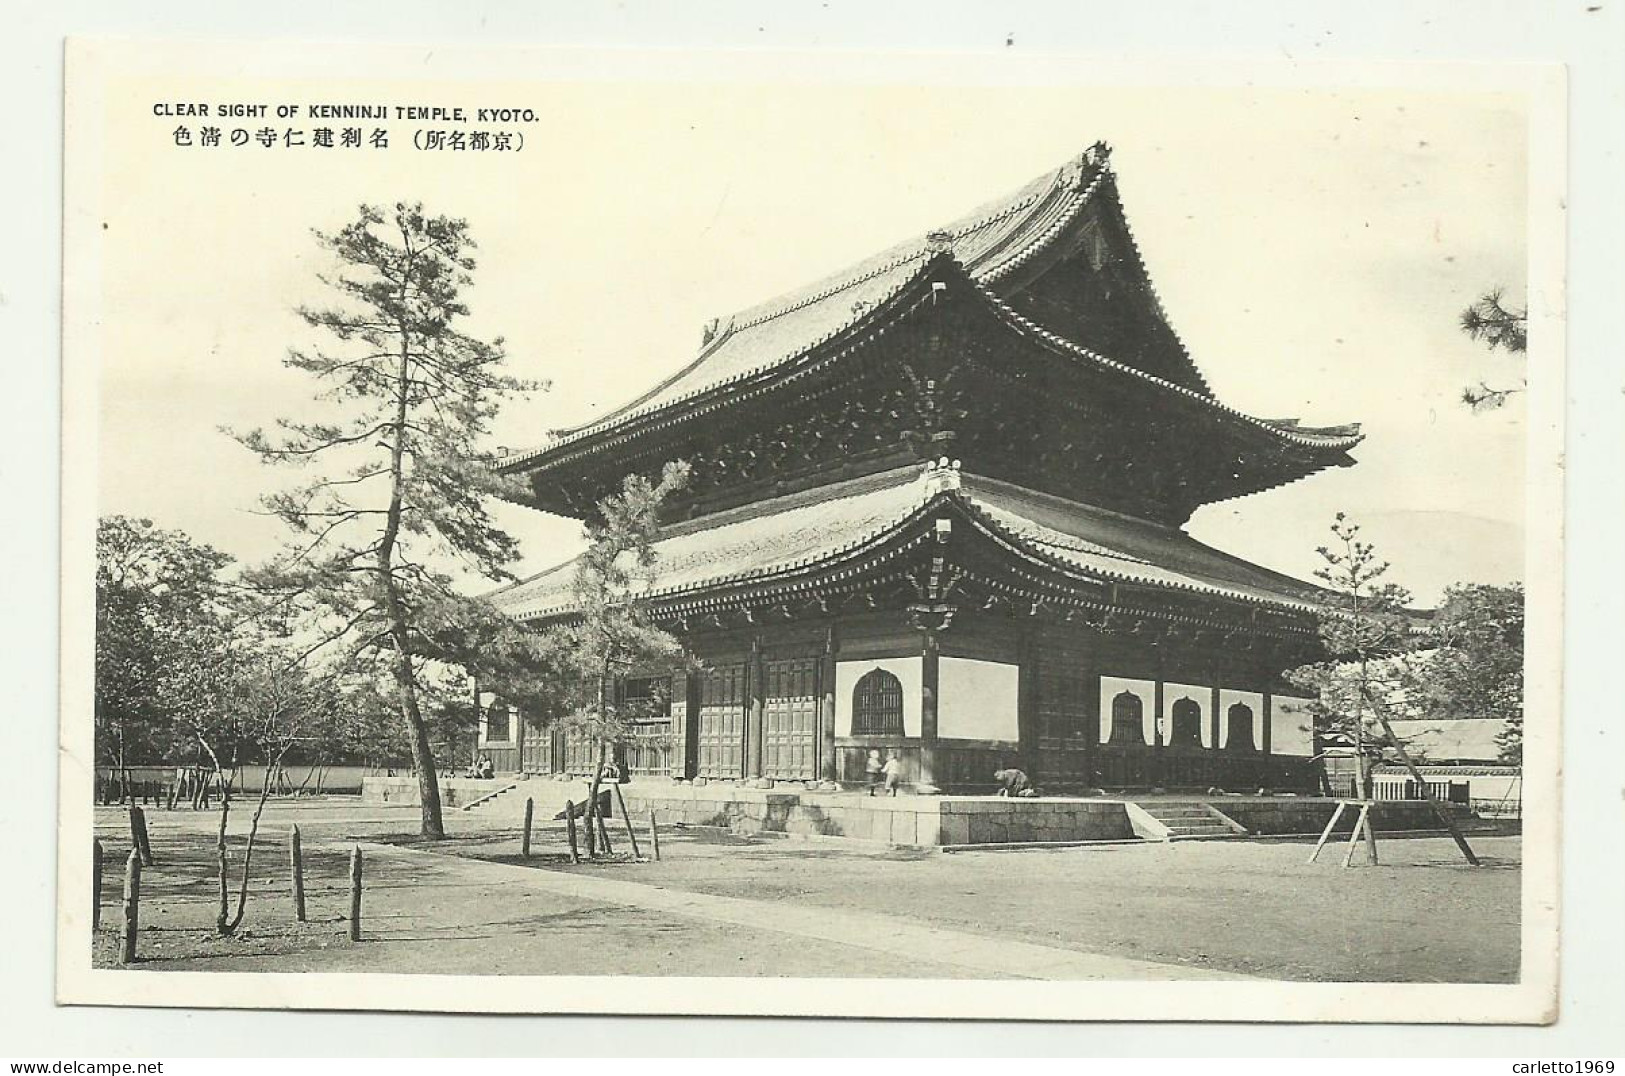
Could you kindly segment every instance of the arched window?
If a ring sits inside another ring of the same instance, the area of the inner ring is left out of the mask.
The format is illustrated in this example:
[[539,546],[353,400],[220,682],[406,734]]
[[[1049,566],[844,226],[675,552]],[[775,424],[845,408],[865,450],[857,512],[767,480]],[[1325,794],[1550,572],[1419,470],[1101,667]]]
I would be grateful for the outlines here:
[[859,679],[854,687],[852,705],[852,736],[900,736],[904,735],[903,714],[903,690],[900,680],[889,671],[878,668],[867,673]]
[[485,743],[504,744],[511,742],[513,736],[510,707],[506,701],[497,698],[486,710],[486,720]]
[[1236,703],[1227,710],[1227,738],[1224,746],[1228,750],[1256,751],[1253,728],[1254,724],[1254,715],[1252,709],[1244,703]]
[[1171,728],[1168,745],[1179,747],[1200,747],[1202,711],[1200,705],[1194,700],[1187,697],[1178,699],[1173,703],[1171,711]]
[[1113,698],[1111,706],[1111,733],[1109,743],[1116,745],[1141,745],[1145,743],[1143,724],[1143,703],[1139,696],[1129,691],[1123,691]]

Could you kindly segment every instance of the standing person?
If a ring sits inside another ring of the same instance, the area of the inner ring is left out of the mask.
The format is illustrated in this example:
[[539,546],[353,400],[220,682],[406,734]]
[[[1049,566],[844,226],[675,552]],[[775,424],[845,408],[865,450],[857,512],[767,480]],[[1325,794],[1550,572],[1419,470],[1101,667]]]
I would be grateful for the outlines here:
[[877,749],[871,749],[868,753],[865,768],[868,785],[868,795],[874,796],[882,781],[884,768],[880,754]]
[[886,793],[894,798],[897,794],[902,772],[902,768],[900,760],[895,752],[889,754],[885,763],[882,768]]

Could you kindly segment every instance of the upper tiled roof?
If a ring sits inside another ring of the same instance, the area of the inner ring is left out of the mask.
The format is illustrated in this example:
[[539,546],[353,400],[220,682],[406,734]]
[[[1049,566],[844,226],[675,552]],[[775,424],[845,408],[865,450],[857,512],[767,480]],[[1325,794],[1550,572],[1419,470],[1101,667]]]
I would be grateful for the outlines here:
[[[714,514],[669,528],[657,543],[651,598],[758,580],[842,559],[884,541],[935,499],[956,500],[1021,552],[1046,563],[1102,581],[1167,589],[1309,611],[1323,593],[1313,586],[1228,555],[1196,541],[1182,531],[975,476],[958,477],[946,487],[911,467]],[[543,618],[571,610],[574,560],[495,593],[492,599],[518,619]]]
[[1075,220],[1101,187],[1112,181],[1103,148],[1072,161],[924,236],[897,245],[805,287],[720,319],[714,336],[687,365],[634,400],[586,425],[558,430],[547,444],[502,461],[507,467],[554,447],[590,436],[752,374],[784,364],[847,328],[906,285],[932,256],[945,250],[979,283],[994,284],[1038,255]]

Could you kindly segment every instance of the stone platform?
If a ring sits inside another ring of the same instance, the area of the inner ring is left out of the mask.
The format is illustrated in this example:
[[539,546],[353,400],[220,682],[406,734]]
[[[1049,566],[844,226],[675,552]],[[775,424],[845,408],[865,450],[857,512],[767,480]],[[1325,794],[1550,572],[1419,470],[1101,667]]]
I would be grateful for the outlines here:
[[[1182,839],[1176,822],[1172,834],[1156,820],[1201,812],[1217,820],[1212,837],[1318,835],[1335,809],[1336,800],[1310,797],[1137,795],[1101,797],[1006,798],[987,796],[869,796],[862,792],[833,792],[783,786],[768,789],[714,782],[702,786],[657,779],[633,781],[620,787],[630,813],[643,818],[653,809],[660,823],[711,826],[739,833],[844,838],[911,847],[937,847]],[[471,809],[471,816],[507,818],[532,797],[548,818],[567,798],[584,799],[585,782],[510,777],[491,780],[449,779],[440,784],[446,807]],[[1425,802],[1405,801],[1376,803],[1372,819],[1378,832],[1436,829],[1437,822]],[[409,778],[368,778],[362,799],[371,803],[416,803],[416,783]],[[1354,812],[1345,812],[1337,831],[1348,833]]]

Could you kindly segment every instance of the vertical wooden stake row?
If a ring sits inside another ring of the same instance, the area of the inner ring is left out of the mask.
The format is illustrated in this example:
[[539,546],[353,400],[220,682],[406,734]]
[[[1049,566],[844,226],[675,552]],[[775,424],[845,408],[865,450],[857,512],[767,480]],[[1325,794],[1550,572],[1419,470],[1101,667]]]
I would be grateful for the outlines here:
[[570,862],[575,865],[580,862],[577,837],[577,829],[574,802],[567,800],[565,806]]
[[532,827],[534,808],[534,798],[526,798],[521,854],[525,858],[530,857]]
[[357,844],[353,848],[350,864],[350,902],[349,939],[353,942],[361,940],[362,888],[362,852]]
[[126,871],[123,895],[123,916],[120,963],[127,964],[135,962],[136,958],[139,917],[140,886],[142,863],[139,851],[132,849],[126,864]]
[[292,827],[290,839],[290,865],[293,902],[297,921],[306,922],[307,918],[303,873],[301,836],[299,828],[296,824]]

